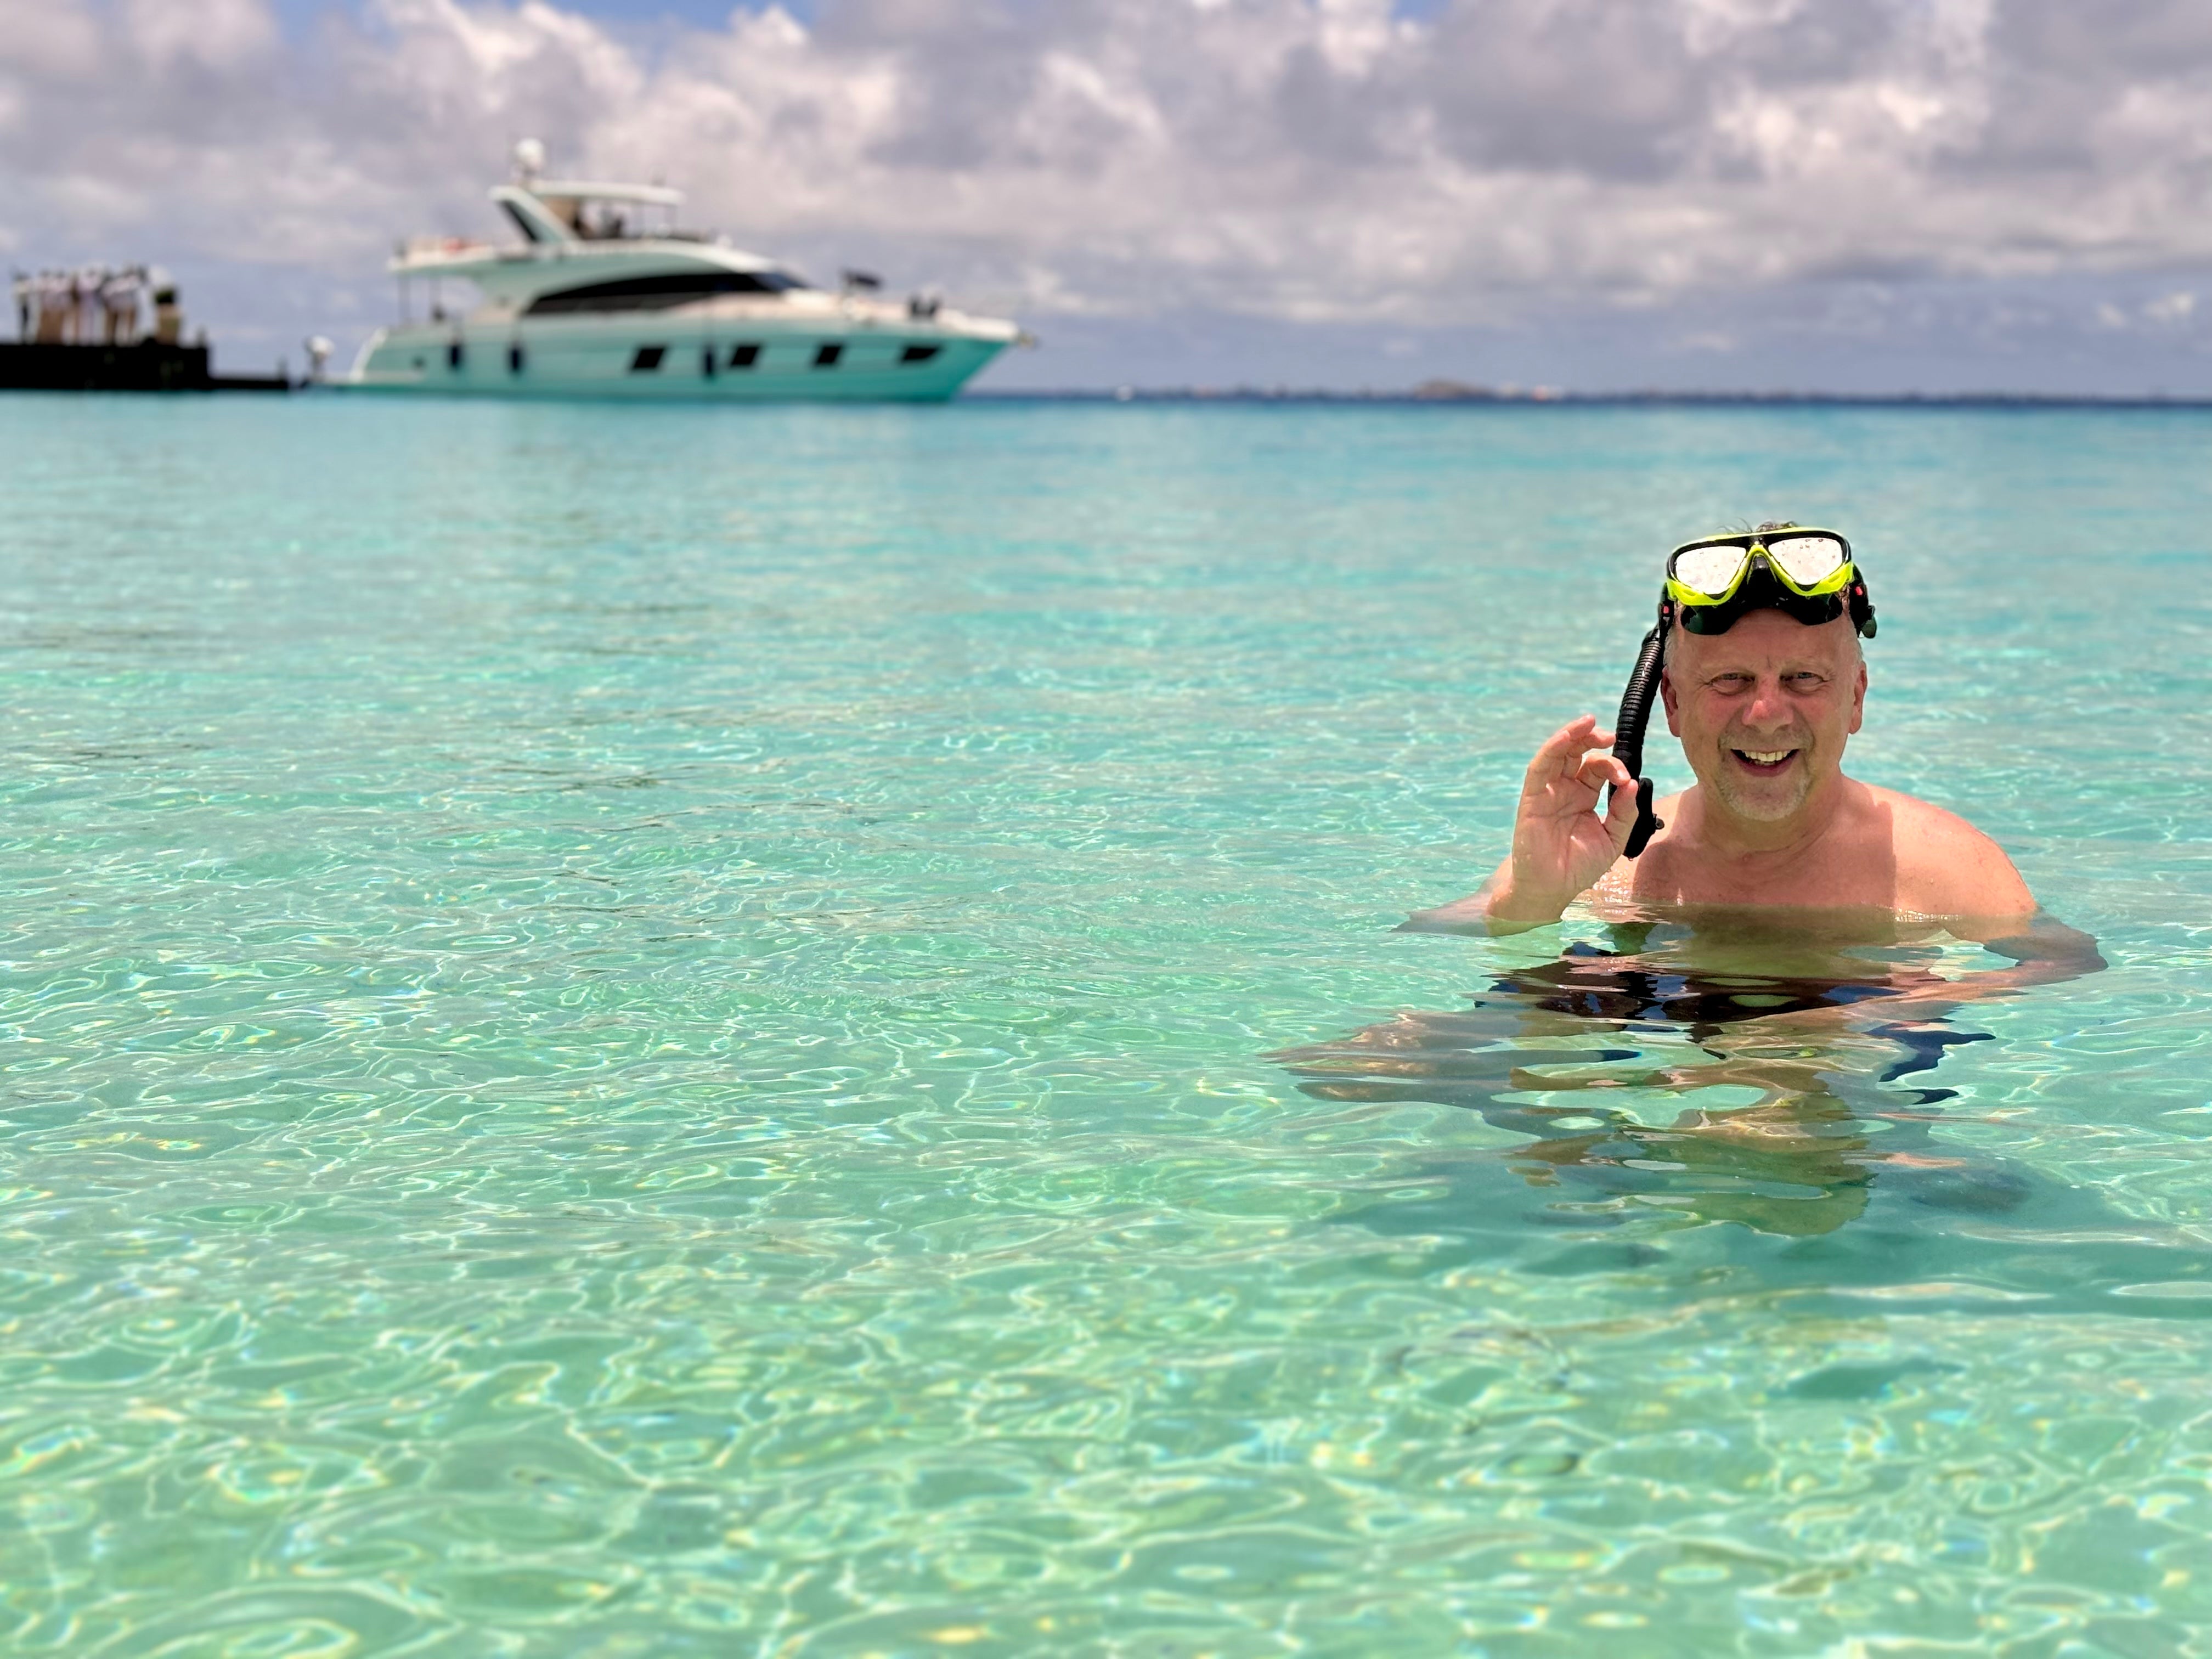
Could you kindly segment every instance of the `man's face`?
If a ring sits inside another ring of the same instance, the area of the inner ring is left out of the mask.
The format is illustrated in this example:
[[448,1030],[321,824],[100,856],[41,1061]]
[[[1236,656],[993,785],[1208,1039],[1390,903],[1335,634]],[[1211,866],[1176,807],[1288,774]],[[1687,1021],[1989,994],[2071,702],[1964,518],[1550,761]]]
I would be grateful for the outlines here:
[[1732,814],[1761,823],[1787,819],[1801,807],[1815,787],[1838,775],[1846,739],[1861,727],[1867,678],[1848,617],[1816,626],[1802,625],[1778,610],[1763,609],[1747,612],[1725,634],[1703,636],[1676,629],[1662,686],[1669,724],[1700,783]]

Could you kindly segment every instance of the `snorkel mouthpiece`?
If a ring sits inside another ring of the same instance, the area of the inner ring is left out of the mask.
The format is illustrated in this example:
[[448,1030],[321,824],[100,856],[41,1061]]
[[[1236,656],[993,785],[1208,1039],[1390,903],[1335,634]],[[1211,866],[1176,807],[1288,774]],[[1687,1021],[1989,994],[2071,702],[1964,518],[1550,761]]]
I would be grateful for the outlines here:
[[[1637,818],[1621,854],[1631,860],[1638,857],[1655,832],[1665,825],[1652,812],[1653,781],[1642,775],[1644,739],[1660,677],[1666,631],[1670,623],[1669,607],[1662,599],[1659,620],[1645,635],[1624,692],[1616,721],[1613,753],[1626,767],[1637,787]],[[1608,807],[1613,790],[1619,786],[1608,786]]]

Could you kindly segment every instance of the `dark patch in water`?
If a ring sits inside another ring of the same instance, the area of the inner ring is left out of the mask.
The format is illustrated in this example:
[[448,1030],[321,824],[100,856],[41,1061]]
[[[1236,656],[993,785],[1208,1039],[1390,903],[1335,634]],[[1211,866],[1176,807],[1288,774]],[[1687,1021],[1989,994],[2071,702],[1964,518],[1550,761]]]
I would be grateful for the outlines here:
[[1968,1165],[1954,1170],[1936,1171],[1917,1170],[1900,1172],[1911,1201],[1933,1209],[1970,1213],[2003,1213],[2017,1208],[2032,1196],[2032,1184],[2022,1176],[2000,1168],[1984,1165]]
[[[1869,1034],[1900,1044],[1909,1051],[1907,1055],[1883,1072],[1878,1080],[1886,1084],[1920,1072],[1934,1069],[1942,1061],[1948,1048],[1994,1039],[1991,1033],[1955,1030],[1925,1024],[1911,1025],[1887,1023],[1870,1028]],[[1954,1091],[1943,1091],[1942,1095],[1948,1098]]]
[[1884,1364],[1839,1364],[1823,1367],[1795,1378],[1781,1391],[1785,1397],[1797,1400],[1837,1401],[1871,1400],[1887,1396],[1898,1382],[1911,1376],[1958,1373],[1964,1369],[1957,1364],[1925,1358],[1914,1358]]
[[1626,1271],[1656,1264],[1666,1260],[1665,1251],[1632,1241],[1604,1241],[1577,1244],[1523,1267],[1521,1271],[1542,1276],[1567,1277]]
[[1497,1466],[1498,1473],[1509,1478],[1559,1478],[1575,1474],[1582,1461],[1580,1453],[1566,1450],[1538,1450],[1521,1453],[1504,1460]]

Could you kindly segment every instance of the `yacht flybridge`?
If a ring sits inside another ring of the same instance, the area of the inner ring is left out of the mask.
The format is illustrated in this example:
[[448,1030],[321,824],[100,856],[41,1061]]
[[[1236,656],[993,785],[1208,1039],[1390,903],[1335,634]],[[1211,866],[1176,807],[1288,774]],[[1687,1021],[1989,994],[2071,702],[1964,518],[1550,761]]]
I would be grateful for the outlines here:
[[[378,331],[363,346],[349,380],[359,387],[459,395],[578,395],[744,400],[945,400],[1005,347],[1028,339],[1013,322],[969,316],[924,296],[894,303],[877,298],[875,279],[848,272],[841,292],[817,289],[783,265],[665,222],[682,197],[661,186],[539,179],[543,149],[530,140],[517,146],[515,181],[489,192],[523,240],[506,247],[456,239],[416,239],[388,266],[401,282],[403,314],[418,285],[431,289],[430,316]],[[441,290],[448,279],[473,283],[483,302],[462,317],[446,314]]]

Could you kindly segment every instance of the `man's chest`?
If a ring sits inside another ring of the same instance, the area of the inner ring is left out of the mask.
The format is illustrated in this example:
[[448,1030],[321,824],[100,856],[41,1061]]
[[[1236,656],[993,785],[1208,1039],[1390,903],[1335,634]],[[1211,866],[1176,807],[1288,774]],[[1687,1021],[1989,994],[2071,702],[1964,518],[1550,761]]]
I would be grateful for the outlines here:
[[1655,841],[1638,860],[1617,865],[1600,890],[1600,896],[1653,904],[1894,908],[1898,900],[1898,874],[1894,854],[1886,842],[1831,850],[1800,859],[1745,860],[1718,857],[1699,849]]

